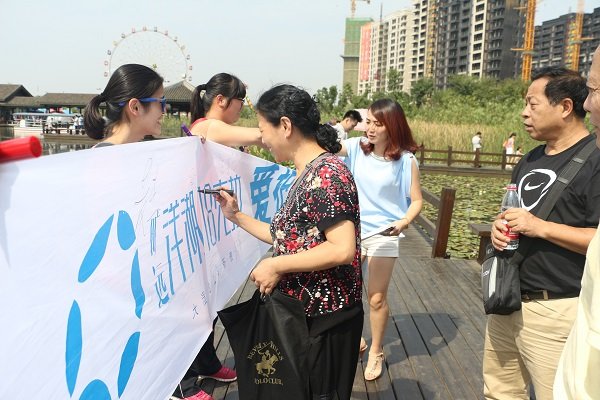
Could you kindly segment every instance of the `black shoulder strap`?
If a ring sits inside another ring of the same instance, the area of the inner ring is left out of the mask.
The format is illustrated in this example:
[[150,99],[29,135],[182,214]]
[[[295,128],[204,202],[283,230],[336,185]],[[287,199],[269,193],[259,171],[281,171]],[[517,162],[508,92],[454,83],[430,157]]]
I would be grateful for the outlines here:
[[577,174],[587,159],[589,157],[596,147],[595,140],[591,140],[579,151],[561,172],[536,216],[542,219],[546,219],[550,213],[560,195],[566,188],[571,181]]
[[[549,215],[559,197],[580,170],[585,162],[597,146],[595,140],[591,140],[575,155],[563,169],[547,195],[536,217],[545,220]],[[518,247],[512,258],[512,263],[519,265],[524,258],[529,248],[530,241],[528,241]]]

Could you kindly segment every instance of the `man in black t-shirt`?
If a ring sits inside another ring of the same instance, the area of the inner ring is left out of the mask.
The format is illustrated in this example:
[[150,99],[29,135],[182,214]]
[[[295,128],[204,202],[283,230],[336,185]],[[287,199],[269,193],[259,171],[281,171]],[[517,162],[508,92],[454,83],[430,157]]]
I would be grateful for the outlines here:
[[522,295],[522,309],[509,315],[489,315],[487,324],[483,362],[484,392],[486,399],[528,399],[528,385],[533,384],[537,400],[553,400],[552,387],[559,358],[575,317],[587,247],[595,233],[600,215],[600,151],[596,148],[576,176],[561,194],[548,218],[544,220],[536,217],[550,189],[563,169],[582,147],[595,138],[589,134],[584,124],[585,111],[583,105],[587,95],[586,81],[577,73],[560,67],[547,67],[535,73],[526,96],[526,104],[522,113],[525,129],[533,139],[544,143],[525,155],[513,171],[512,181],[516,183],[522,207],[510,209],[500,215],[492,226],[492,244],[499,250],[503,250],[508,242],[506,223],[513,232],[519,232],[521,245],[527,242],[530,246],[520,267],[520,280]]

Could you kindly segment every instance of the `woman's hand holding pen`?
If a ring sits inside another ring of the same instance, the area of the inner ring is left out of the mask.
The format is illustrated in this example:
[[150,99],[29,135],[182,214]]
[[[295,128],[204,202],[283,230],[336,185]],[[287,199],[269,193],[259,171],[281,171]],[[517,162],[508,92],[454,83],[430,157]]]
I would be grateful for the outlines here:
[[224,215],[227,219],[236,224],[237,224],[237,215],[240,211],[236,196],[234,194],[233,196],[222,189],[218,194],[214,194],[214,197],[221,207]]

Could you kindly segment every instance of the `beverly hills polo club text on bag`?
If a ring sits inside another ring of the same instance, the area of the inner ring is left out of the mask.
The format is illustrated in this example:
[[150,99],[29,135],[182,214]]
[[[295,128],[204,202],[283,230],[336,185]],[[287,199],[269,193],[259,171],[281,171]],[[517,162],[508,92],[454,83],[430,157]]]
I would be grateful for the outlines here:
[[252,298],[242,303],[236,304],[218,312],[219,317],[224,325],[234,355],[237,374],[240,400],[309,400],[309,372],[307,366],[307,359],[309,344],[308,330],[304,308],[300,300],[287,295],[275,289],[272,294],[263,296],[256,290]]

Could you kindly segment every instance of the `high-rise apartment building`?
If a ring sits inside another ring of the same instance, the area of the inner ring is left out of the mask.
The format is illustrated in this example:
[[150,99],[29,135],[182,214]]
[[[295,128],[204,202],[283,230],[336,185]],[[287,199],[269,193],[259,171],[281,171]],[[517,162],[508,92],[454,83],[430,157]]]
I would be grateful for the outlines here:
[[502,79],[520,76],[520,54],[510,49],[521,47],[525,20],[518,10],[506,6],[506,0],[413,0],[413,9],[400,11],[390,14],[381,20],[362,27],[358,87],[358,93],[389,90],[390,80],[389,71],[393,68],[399,73],[401,84],[399,89],[408,92],[415,81],[424,78],[433,78],[437,87],[446,87],[450,76],[458,74]]
[[343,65],[343,78],[342,82],[343,86],[349,83],[354,93],[357,93],[359,62],[360,48],[361,28],[364,25],[369,23],[373,20],[369,18],[346,18],[346,23],[344,44]]
[[438,0],[413,0],[413,24],[411,60],[412,64],[410,78],[411,82],[426,77],[433,77],[435,65],[436,37],[436,32],[435,27],[437,23],[437,6]]
[[[576,15],[575,13],[569,13],[548,21],[543,22],[541,25],[535,27],[534,48],[534,53],[532,65],[533,69],[554,65],[561,66],[568,66],[568,55],[571,51],[568,47],[573,39],[573,32]],[[583,19],[582,32],[581,36],[584,40],[581,41],[579,53],[579,70],[583,76],[588,76],[591,65],[593,53],[600,43],[600,6],[591,13],[584,14]]]
[[437,87],[446,87],[450,75],[461,74],[482,77],[491,77],[500,79],[513,77],[517,76],[518,56],[511,48],[518,47],[521,41],[524,23],[523,18],[516,9],[506,7],[506,0],[466,0],[462,1],[448,0],[438,0],[436,7],[436,26],[431,28],[436,30],[436,43],[434,77]]
[[[361,35],[360,62],[358,86],[358,93],[393,90],[410,91],[412,64],[412,58],[413,14],[411,10],[401,10],[388,15],[380,21],[363,26]],[[395,73],[391,73],[393,69]]]

